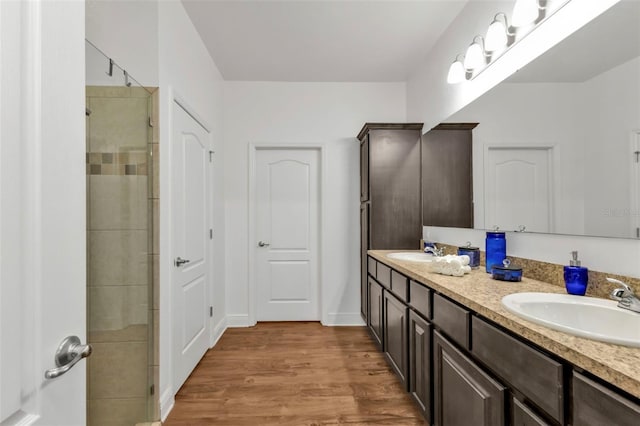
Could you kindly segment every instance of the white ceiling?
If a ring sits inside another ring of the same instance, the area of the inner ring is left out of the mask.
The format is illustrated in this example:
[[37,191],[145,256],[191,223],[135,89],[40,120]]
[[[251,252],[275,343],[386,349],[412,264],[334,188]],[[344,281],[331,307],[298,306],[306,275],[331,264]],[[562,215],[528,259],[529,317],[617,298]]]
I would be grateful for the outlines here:
[[294,1],[250,0],[221,1],[217,0],[182,0],[187,12],[225,80],[264,81],[346,82],[403,82],[424,58],[468,0],[355,0]]

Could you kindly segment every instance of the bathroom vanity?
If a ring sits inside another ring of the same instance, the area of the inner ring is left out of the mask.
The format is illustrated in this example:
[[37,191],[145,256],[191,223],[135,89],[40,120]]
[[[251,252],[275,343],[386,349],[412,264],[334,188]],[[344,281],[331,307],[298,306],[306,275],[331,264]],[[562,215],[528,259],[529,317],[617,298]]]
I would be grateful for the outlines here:
[[517,283],[496,281],[483,271],[475,270],[463,277],[448,277],[427,272],[427,264],[391,259],[385,255],[391,251],[369,250],[367,261],[368,327],[373,338],[391,366],[429,423],[441,426],[460,425],[640,425],[640,349],[599,342],[574,336],[526,321],[507,311],[501,304],[502,297],[517,292],[535,292],[564,293],[561,287],[526,278]]

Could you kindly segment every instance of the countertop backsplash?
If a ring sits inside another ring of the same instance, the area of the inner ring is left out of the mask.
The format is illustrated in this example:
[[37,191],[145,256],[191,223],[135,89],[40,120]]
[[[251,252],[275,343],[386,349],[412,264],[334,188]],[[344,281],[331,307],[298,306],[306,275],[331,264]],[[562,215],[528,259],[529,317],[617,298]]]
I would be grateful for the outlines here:
[[[524,276],[539,281],[545,282],[559,286],[564,287],[563,269],[563,265],[556,264],[513,256],[506,256],[512,261],[512,265],[516,265],[522,267]],[[626,283],[633,289],[636,294],[640,296],[640,279],[626,276],[602,272],[589,269],[589,282],[586,295],[594,297],[608,298],[615,285],[610,284],[606,281],[606,277],[614,278],[622,281]],[[436,243],[438,248],[444,248],[444,254],[457,254],[457,246],[441,243]],[[485,250],[480,250],[480,262],[481,266],[485,266]]]

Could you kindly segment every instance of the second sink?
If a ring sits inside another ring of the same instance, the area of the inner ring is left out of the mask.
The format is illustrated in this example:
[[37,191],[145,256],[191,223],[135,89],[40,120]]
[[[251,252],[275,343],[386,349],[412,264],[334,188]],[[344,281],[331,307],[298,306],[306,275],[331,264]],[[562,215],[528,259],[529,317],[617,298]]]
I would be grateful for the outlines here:
[[386,255],[388,257],[392,259],[408,261],[417,262],[433,262],[434,256],[430,254],[419,252],[398,252],[396,253],[390,253]]
[[616,301],[574,295],[546,293],[516,293],[504,297],[501,302],[505,308],[516,315],[533,322],[574,335],[605,342],[635,347],[640,347],[640,314],[619,308]]

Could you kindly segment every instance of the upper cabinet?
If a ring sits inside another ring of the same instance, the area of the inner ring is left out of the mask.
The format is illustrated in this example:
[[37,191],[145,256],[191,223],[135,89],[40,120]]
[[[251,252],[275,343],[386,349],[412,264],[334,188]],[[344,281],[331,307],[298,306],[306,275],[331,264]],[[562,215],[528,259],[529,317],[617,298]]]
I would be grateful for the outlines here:
[[473,210],[472,152],[472,131],[478,123],[449,123],[438,125],[423,136],[422,141],[422,195],[423,225],[430,226],[473,228],[474,223]]
[[422,235],[420,163],[422,123],[395,124],[383,123],[366,123],[358,135],[360,142],[361,202],[369,203],[369,249],[417,249]]

